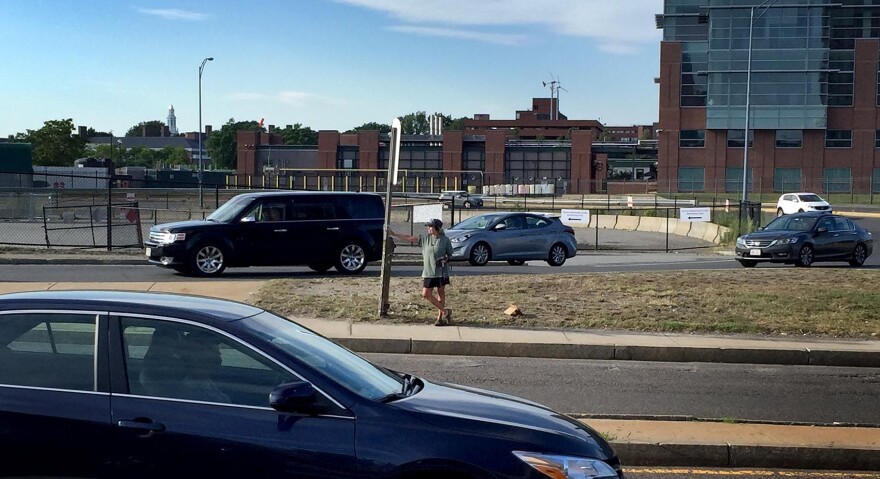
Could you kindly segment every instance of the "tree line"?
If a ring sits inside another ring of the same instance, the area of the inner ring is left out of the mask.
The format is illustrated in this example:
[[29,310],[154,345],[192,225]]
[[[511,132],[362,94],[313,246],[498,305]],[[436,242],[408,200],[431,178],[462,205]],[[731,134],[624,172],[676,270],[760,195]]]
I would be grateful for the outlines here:
[[[73,119],[47,120],[41,128],[15,134],[12,141],[31,143],[33,164],[39,166],[73,166],[75,160],[87,157],[112,160],[115,167],[132,166],[142,166],[150,168],[163,168],[190,164],[189,154],[184,148],[170,146],[157,150],[141,147],[126,148],[121,142],[113,140],[106,144],[89,145],[88,137],[113,137],[112,132],[99,131],[89,128],[85,138],[73,133],[75,129]],[[244,130],[266,132],[266,128],[255,120],[239,121],[231,118],[220,128],[213,131],[203,146],[215,169],[236,169],[237,131]],[[318,145],[318,132],[299,122],[281,129],[275,128],[274,133],[281,136],[285,145]],[[429,116],[424,110],[400,116],[403,135],[421,135],[429,133]],[[165,126],[164,121],[152,120],[136,124],[126,131],[125,137],[160,137]],[[440,113],[434,113],[443,118],[443,130],[463,130],[465,117],[456,118]],[[383,134],[391,131],[390,124],[369,122],[344,132],[349,133],[365,130],[376,130]]]

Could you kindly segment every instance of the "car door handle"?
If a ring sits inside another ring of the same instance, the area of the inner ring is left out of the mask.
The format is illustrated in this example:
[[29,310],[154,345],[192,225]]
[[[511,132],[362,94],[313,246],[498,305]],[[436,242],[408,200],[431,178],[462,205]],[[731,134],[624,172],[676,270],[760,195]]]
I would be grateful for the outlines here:
[[327,231],[337,231],[341,228],[337,227],[329,227],[328,226]]
[[282,233],[284,232],[286,232],[289,230],[285,229],[276,229],[272,231]]
[[149,432],[162,432],[166,430],[164,424],[152,421],[147,419],[148,420],[121,420],[117,423],[119,427],[142,430]]

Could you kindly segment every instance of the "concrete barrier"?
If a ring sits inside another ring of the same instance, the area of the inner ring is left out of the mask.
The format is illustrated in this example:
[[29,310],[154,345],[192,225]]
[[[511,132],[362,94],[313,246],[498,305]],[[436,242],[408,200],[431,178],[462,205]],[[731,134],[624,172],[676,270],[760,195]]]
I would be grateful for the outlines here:
[[687,236],[690,231],[692,223],[685,221],[677,220],[676,225],[674,230],[672,230],[672,234],[683,236]]
[[719,235],[719,225],[712,223],[706,223],[706,231],[702,238],[703,239],[710,242],[716,243]]
[[678,226],[678,218],[668,218],[668,230],[667,227],[667,223],[664,221],[661,225],[659,232],[664,234],[668,232],[670,234],[674,234],[674,232]]
[[616,229],[617,219],[617,215],[591,215],[590,227],[594,228],[598,227],[604,229]]
[[697,239],[703,239],[706,234],[708,226],[707,227],[708,223],[704,222],[692,222],[691,227],[687,235],[689,237]]
[[665,225],[666,219],[657,217],[648,217],[646,216],[641,218],[637,228],[637,230],[641,231],[652,232],[658,232],[662,231],[665,232]]
[[622,230],[634,231],[638,229],[641,217],[639,216],[634,216],[618,215],[617,222],[615,229]]

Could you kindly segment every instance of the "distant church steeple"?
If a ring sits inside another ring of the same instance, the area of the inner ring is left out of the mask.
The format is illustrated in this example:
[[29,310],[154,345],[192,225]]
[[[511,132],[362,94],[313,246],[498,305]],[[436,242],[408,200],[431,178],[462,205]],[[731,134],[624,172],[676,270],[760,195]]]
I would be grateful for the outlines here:
[[169,106],[169,110],[167,120],[167,125],[169,129],[170,134],[174,135],[178,135],[178,130],[176,124],[176,118],[174,110],[173,104]]

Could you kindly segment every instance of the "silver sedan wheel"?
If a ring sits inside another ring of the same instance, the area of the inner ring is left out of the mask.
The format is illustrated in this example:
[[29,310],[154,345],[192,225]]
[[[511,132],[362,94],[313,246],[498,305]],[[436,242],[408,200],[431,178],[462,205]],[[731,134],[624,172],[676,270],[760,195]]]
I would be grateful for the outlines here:
[[548,263],[552,266],[561,266],[565,262],[566,258],[566,251],[565,247],[559,244],[555,244],[550,250],[549,254]]
[[364,269],[366,263],[364,250],[359,244],[350,244],[342,248],[339,255],[339,261],[336,268],[343,273],[357,273]]
[[470,263],[475,266],[482,266],[488,263],[490,256],[490,250],[488,246],[484,243],[479,243],[474,246],[471,252],[469,260]]
[[213,245],[209,245],[200,249],[197,254],[195,260],[198,270],[202,273],[208,275],[217,274],[224,268],[224,256],[222,251],[217,247]]

